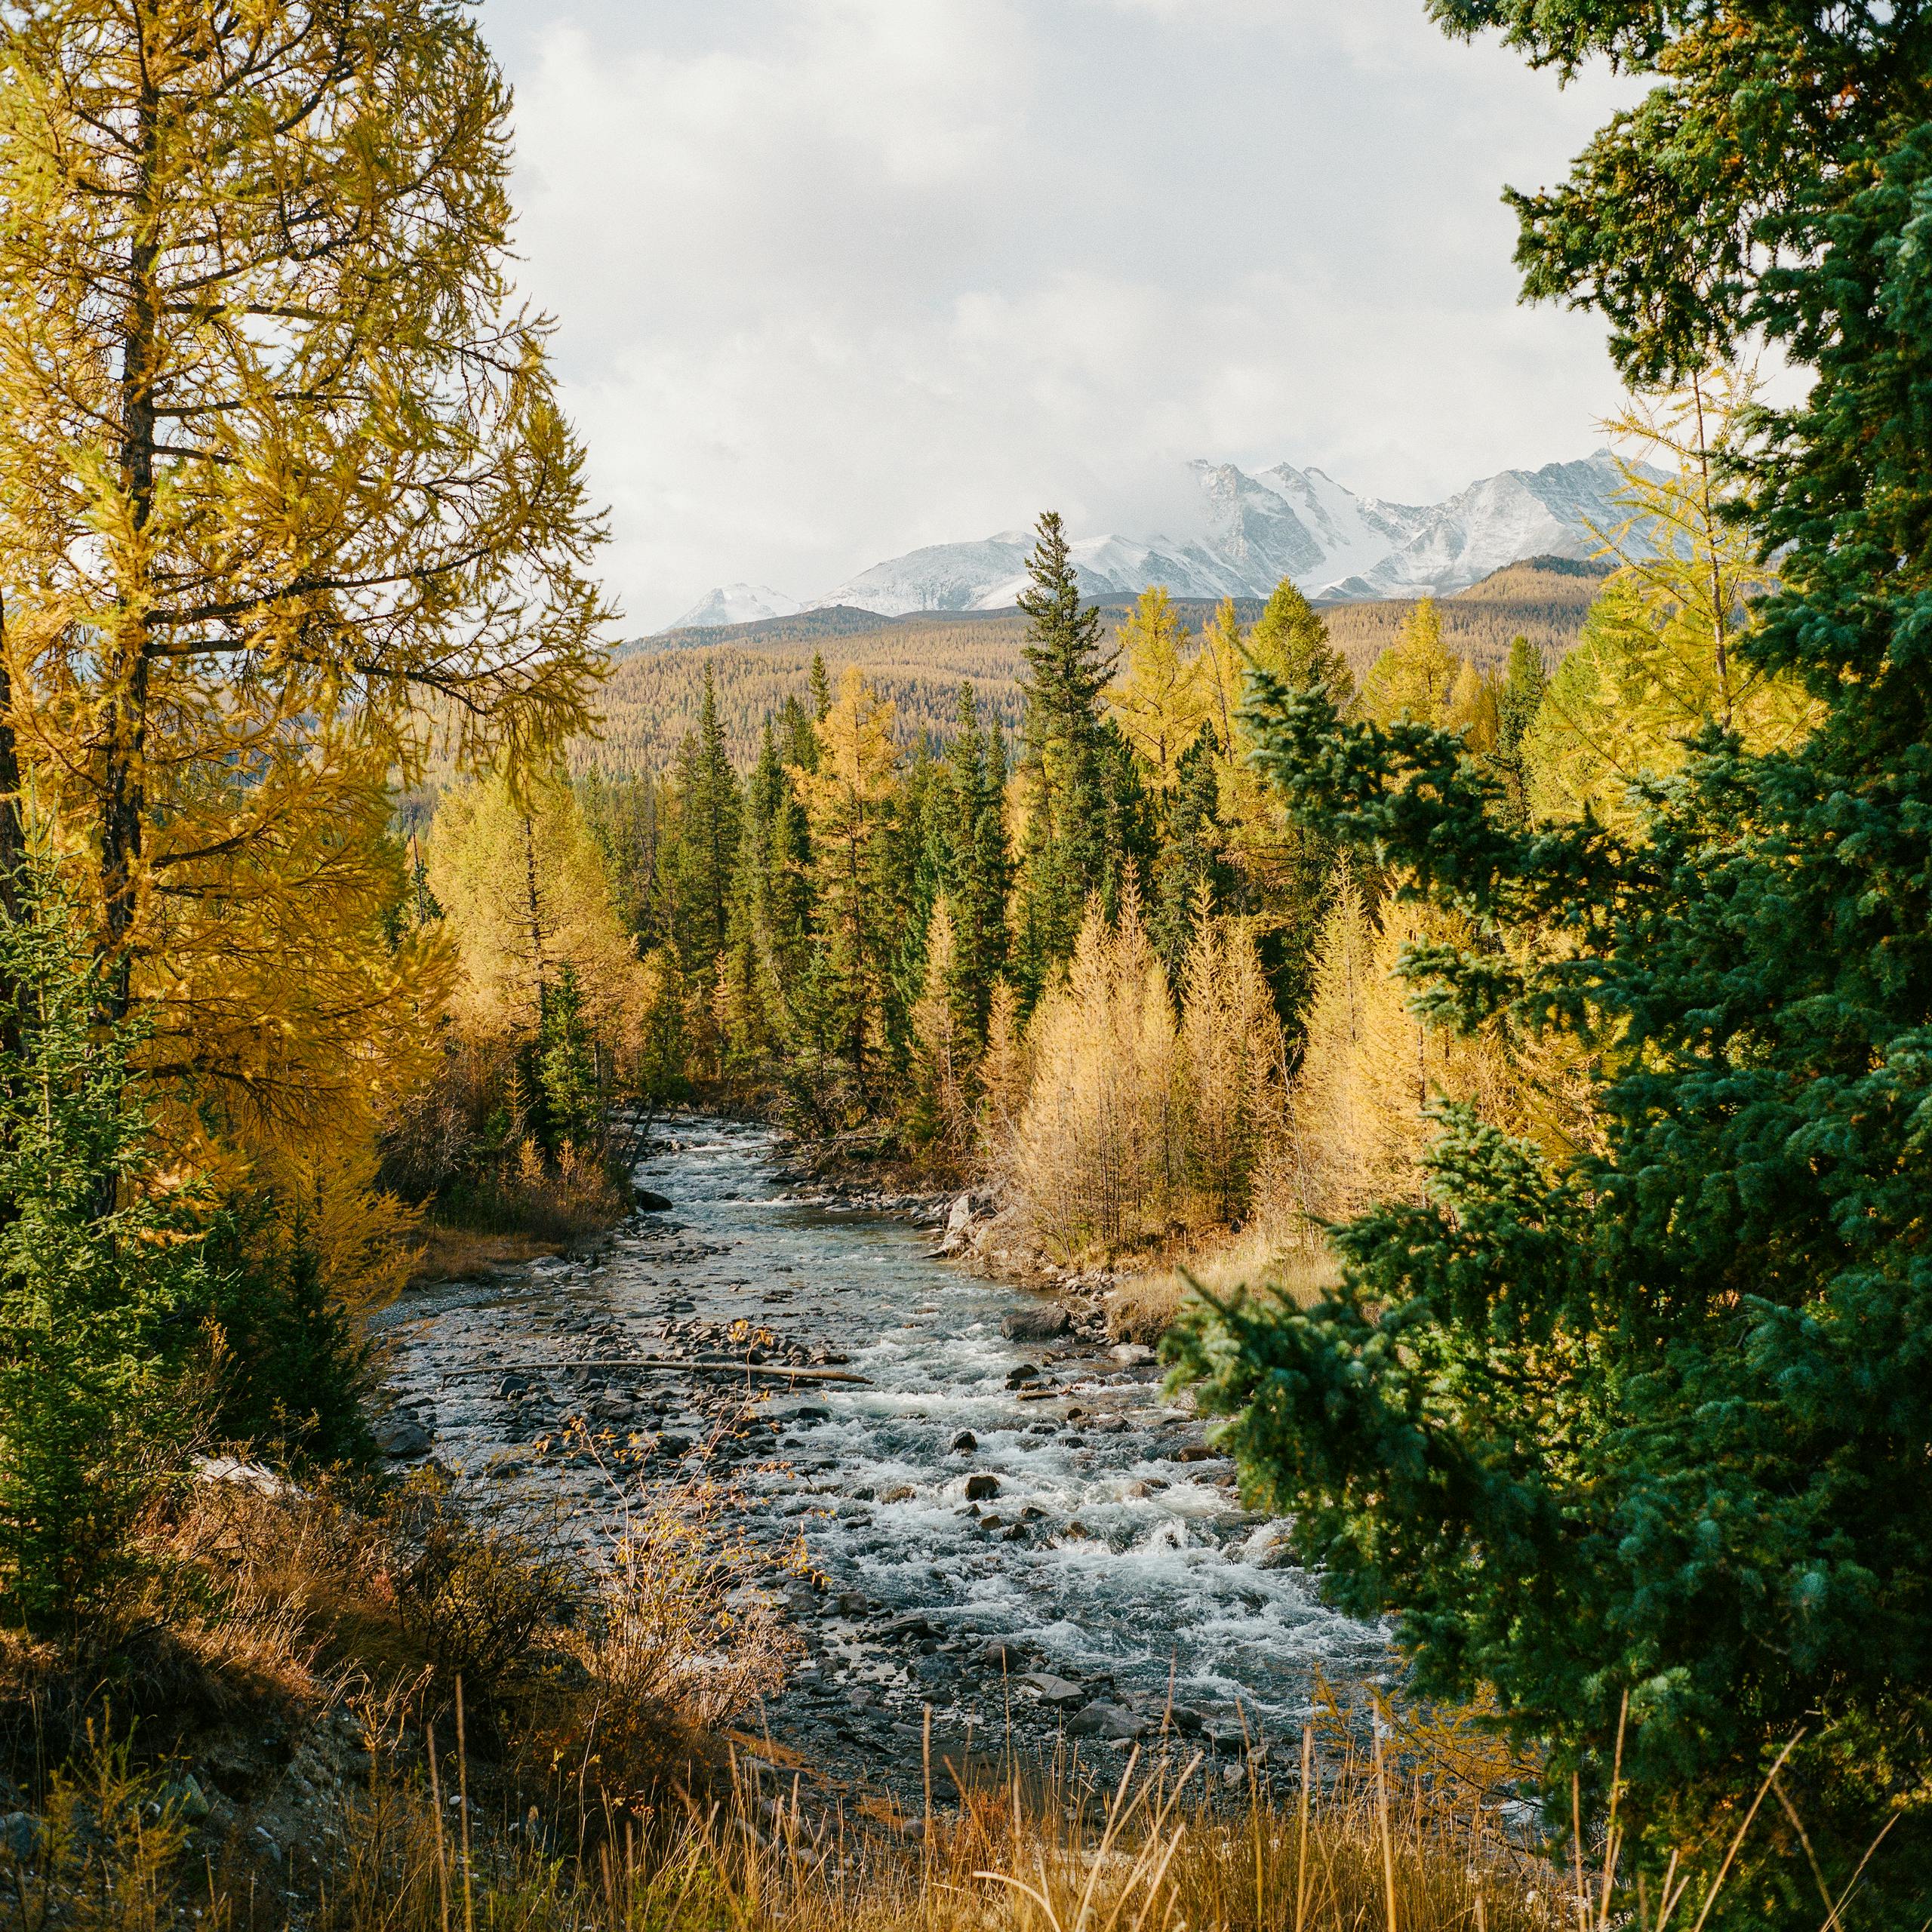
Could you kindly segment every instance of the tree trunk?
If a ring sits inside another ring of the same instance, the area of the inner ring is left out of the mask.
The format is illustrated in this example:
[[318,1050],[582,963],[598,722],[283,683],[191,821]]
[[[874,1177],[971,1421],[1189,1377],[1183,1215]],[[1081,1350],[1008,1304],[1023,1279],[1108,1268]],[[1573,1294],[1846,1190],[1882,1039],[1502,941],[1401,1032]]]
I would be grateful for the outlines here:
[[153,189],[158,136],[158,95],[151,86],[143,92],[138,112],[140,147],[134,198],[134,235],[128,264],[130,293],[122,335],[121,482],[128,498],[137,552],[119,590],[118,620],[108,643],[113,678],[102,732],[105,758],[100,838],[107,1017],[116,1023],[127,1015],[131,997],[131,963],[146,808],[144,763],[149,675],[146,629],[146,565],[139,543],[152,517],[155,488],[155,385],[158,356],[159,303],[154,281],[158,256]]

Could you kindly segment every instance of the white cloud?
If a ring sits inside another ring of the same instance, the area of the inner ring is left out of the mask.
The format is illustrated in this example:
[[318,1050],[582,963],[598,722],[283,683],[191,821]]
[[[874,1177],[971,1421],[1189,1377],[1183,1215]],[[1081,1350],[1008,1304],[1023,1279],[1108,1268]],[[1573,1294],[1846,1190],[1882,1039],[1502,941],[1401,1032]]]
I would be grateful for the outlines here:
[[1607,109],[1608,85],[1592,82],[1562,95],[1499,51],[1444,42],[1407,0],[697,0],[642,10],[595,1],[562,20],[536,0],[494,0],[483,17],[517,81],[521,242],[529,286],[560,317],[559,362],[616,534],[608,567],[633,631],[664,621],[714,583],[746,578],[805,596],[899,549],[1018,525],[1053,501],[1083,528],[1149,524],[1175,512],[1162,466],[1189,456],[1318,463],[1361,490],[1428,498],[1500,466],[1581,454],[1616,390],[1590,319],[1516,307],[1502,180],[1551,179]]

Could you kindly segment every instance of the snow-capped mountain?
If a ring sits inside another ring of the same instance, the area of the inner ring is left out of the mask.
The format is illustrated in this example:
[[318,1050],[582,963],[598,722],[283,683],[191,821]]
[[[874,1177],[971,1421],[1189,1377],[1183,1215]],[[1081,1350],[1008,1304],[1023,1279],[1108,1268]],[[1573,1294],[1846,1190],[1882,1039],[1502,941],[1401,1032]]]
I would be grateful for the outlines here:
[[797,601],[764,586],[740,583],[716,588],[666,629],[706,628],[796,615],[804,607]]
[[[1083,588],[1089,595],[1134,594],[1155,583],[1186,597],[1266,596],[1285,576],[1309,596],[1367,598],[1451,593],[1472,585],[1496,568],[1537,554],[1586,558],[1601,548],[1593,530],[1611,531],[1623,521],[1621,473],[1609,451],[1582,460],[1499,473],[1434,506],[1408,506],[1356,494],[1318,469],[1282,464],[1252,475],[1233,466],[1198,460],[1187,466],[1199,491],[1198,528],[1188,537],[1100,535],[1078,540],[1070,546]],[[1010,530],[980,540],[929,546],[876,565],[802,605],[743,584],[715,592],[671,629],[706,626],[842,605],[893,617],[915,612],[989,610],[1010,606],[1025,586],[1032,532]]]

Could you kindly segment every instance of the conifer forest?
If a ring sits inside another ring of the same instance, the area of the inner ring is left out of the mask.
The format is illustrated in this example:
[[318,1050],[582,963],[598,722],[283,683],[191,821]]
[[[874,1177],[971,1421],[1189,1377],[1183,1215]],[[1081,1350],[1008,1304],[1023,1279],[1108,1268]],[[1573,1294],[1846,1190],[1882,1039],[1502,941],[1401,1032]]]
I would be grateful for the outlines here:
[[1104,591],[1074,515],[1032,503],[1012,599],[983,608],[821,606],[627,637],[595,445],[519,252],[517,107],[482,10],[454,0],[5,0],[0,15],[0,1912],[26,1932],[1924,1932],[1932,1907],[1932,5],[1896,0],[1412,0],[1417,20],[1535,81],[1623,90],[1553,187],[1508,190],[1521,300],[1590,318],[1614,373],[1614,515],[1447,586],[1334,594],[1297,565],[1263,595]]

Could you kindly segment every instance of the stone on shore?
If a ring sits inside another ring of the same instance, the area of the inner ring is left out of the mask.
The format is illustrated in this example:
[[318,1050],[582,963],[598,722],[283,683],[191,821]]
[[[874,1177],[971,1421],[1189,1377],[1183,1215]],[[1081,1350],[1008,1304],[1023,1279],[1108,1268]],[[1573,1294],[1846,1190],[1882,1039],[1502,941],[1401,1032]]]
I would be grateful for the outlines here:
[[1002,1333],[1008,1339],[1029,1342],[1052,1340],[1066,1334],[1071,1324],[1069,1318],[1065,1309],[1051,1303],[1016,1310],[1006,1316],[1001,1322]]

